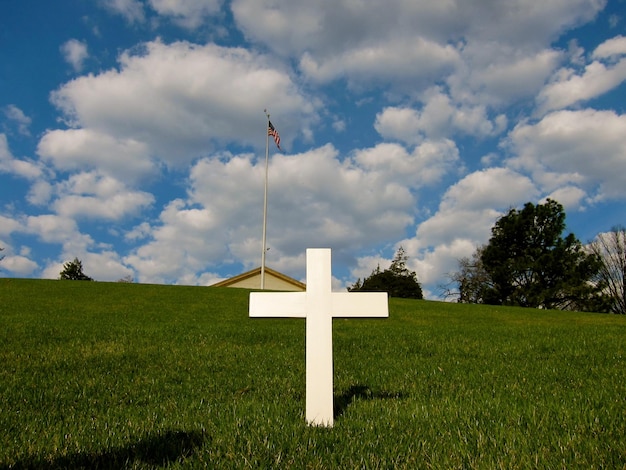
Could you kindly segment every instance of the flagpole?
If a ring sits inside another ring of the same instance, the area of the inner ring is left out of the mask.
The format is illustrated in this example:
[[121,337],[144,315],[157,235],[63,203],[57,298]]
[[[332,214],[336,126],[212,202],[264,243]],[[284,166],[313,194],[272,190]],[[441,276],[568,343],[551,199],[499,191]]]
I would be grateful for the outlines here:
[[268,172],[269,150],[269,131],[270,116],[266,109],[264,111],[267,117],[266,134],[265,164],[264,200],[263,213],[262,253],[261,262],[261,284],[260,286],[261,290],[265,290],[265,269],[266,245],[267,214],[268,186]]

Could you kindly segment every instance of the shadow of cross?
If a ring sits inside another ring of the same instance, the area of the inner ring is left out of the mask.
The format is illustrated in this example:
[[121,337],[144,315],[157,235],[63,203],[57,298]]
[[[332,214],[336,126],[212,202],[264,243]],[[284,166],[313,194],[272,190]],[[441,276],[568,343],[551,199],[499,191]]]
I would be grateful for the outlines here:
[[331,292],[331,249],[306,249],[306,292],[254,292],[250,294],[249,313],[250,318],[265,317],[279,317],[306,318],[306,419],[308,424],[332,427],[333,423],[333,364],[332,341],[332,317],[388,317],[388,308],[387,293],[381,292]]

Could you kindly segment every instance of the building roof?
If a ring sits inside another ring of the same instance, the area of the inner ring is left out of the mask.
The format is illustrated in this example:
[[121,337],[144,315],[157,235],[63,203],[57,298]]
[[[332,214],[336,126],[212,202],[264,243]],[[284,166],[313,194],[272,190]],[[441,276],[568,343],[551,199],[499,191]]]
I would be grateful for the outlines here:
[[[299,281],[272,269],[265,267],[265,288],[269,290],[286,291],[306,291],[306,284]],[[212,285],[212,287],[232,287],[237,288],[260,289],[261,268],[259,267],[244,273],[222,281]]]

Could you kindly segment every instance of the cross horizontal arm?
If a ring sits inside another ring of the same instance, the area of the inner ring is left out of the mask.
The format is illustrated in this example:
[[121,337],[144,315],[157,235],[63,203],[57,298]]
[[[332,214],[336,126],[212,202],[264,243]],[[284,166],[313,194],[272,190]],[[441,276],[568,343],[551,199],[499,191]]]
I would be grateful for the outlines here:
[[332,317],[360,317],[367,318],[378,317],[385,318],[389,316],[388,309],[388,297],[386,292],[360,292],[356,293],[345,292],[341,293],[333,293],[331,297],[332,307]]
[[250,294],[249,313],[249,317],[279,317],[302,318],[306,318],[306,292],[252,292]]

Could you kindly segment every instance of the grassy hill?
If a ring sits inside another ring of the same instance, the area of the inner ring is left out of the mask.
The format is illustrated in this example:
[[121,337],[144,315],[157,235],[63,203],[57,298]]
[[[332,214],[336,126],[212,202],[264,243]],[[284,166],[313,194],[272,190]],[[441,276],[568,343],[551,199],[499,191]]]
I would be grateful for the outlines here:
[[172,468],[253,468],[625,468],[626,456],[626,318],[620,316],[391,299],[389,320],[334,319],[335,397],[335,428],[309,428],[304,422],[304,319],[248,319],[248,291],[234,289],[64,281],[0,279],[0,468],[151,468],[165,464]]

